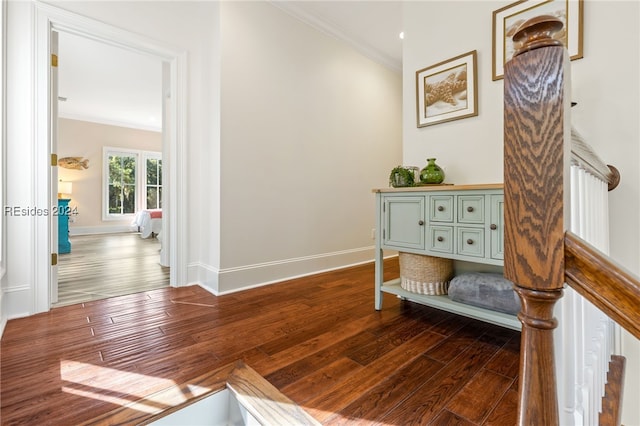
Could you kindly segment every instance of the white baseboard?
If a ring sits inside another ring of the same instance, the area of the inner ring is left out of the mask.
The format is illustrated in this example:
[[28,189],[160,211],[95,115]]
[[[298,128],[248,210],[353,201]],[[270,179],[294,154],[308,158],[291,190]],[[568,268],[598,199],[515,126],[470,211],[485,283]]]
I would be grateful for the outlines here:
[[21,311],[20,307],[26,307],[31,306],[32,298],[32,289],[29,284],[19,285],[10,285],[7,283],[6,268],[2,267],[0,270],[0,339],[2,336],[8,320],[25,317],[34,313],[30,312]]
[[0,290],[0,339],[2,338],[3,334],[7,321],[6,312],[6,308],[4,305],[4,291],[1,287]]
[[15,310],[16,307],[31,306],[32,292],[33,290],[30,285],[22,285],[20,286],[14,286],[3,291],[2,298],[2,315],[4,321],[12,319],[25,317],[34,313],[32,312]]
[[217,296],[219,294],[217,290],[218,286],[218,279],[219,269],[199,262],[195,262],[187,265],[187,283],[196,283],[208,291]]
[[335,252],[281,260],[237,267],[220,269],[200,263],[193,263],[188,266],[188,282],[197,284],[216,295],[227,294],[301,277],[343,268],[373,261],[374,257],[374,246]]
[[129,225],[114,225],[110,226],[98,226],[78,227],[74,227],[70,226],[69,231],[71,236],[85,235],[100,234],[119,233],[128,232],[137,232],[136,228]]

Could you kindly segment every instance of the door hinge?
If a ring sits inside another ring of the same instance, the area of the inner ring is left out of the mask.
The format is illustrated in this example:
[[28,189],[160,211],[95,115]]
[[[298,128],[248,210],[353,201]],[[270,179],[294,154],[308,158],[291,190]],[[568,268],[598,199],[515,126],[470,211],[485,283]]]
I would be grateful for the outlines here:
[[58,164],[58,159],[57,154],[53,154],[52,152],[51,157],[51,166],[57,166]]
[[58,56],[55,54],[51,54],[51,66],[54,67],[58,67]]
[[51,253],[51,266],[56,266],[58,262],[58,254],[56,253]]

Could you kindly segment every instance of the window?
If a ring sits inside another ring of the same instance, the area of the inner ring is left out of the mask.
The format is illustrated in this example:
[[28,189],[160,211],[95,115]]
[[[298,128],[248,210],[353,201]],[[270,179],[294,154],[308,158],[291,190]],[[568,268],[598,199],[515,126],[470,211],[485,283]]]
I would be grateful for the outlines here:
[[104,199],[103,220],[114,220],[121,219],[127,215],[132,215],[142,209],[157,209],[162,207],[162,155],[158,152],[141,151],[118,148],[105,148],[103,149],[104,167]]
[[160,156],[150,153],[145,154],[146,160],[146,209],[160,209],[162,206],[162,160]]
[[115,153],[108,154],[108,211],[109,215],[114,215],[134,214],[136,210],[136,182],[137,154]]

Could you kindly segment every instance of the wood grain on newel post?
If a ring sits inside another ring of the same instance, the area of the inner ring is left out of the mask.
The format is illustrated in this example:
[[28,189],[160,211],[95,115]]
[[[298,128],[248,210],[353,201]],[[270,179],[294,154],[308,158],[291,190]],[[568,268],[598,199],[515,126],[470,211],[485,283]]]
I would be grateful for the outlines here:
[[505,247],[504,276],[513,282],[522,302],[522,308],[518,316],[522,324],[519,390],[518,421],[520,425],[557,425],[559,421],[554,363],[553,330],[558,325],[553,315],[554,304],[561,297],[564,280],[564,248],[563,244],[568,206],[565,188],[569,178],[570,144],[570,103],[569,56],[563,45],[550,36],[563,26],[555,17],[542,16],[526,21],[514,36],[514,41],[522,46],[505,66],[504,85],[504,147]]

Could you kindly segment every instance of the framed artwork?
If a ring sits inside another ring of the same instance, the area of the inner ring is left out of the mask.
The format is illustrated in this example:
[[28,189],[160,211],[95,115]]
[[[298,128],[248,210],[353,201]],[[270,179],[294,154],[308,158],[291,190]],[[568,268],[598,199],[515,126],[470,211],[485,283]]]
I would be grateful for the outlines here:
[[549,15],[557,17],[563,22],[564,26],[562,30],[555,34],[555,38],[562,41],[569,53],[571,60],[583,58],[583,0],[521,0],[493,12],[493,81],[502,79],[504,74],[504,65],[512,58],[514,53],[519,47],[513,43],[512,37],[521,24],[531,18],[541,15]]
[[417,113],[417,128],[478,115],[477,98],[477,52],[474,50],[423,69],[416,72]]

